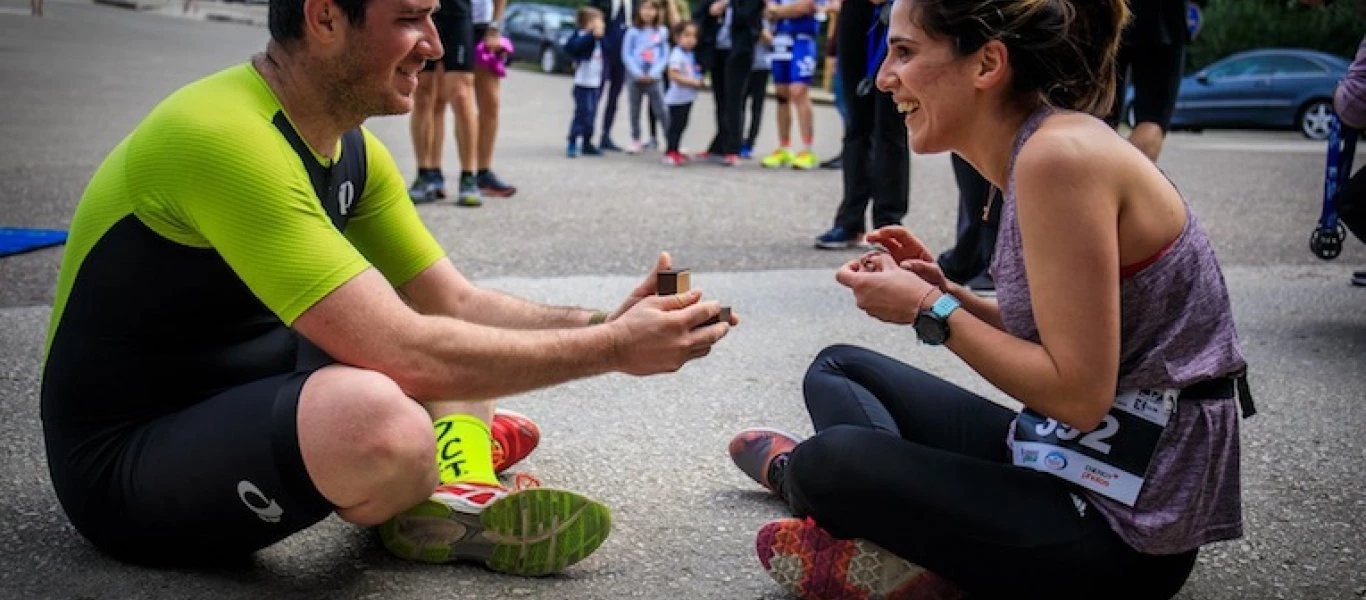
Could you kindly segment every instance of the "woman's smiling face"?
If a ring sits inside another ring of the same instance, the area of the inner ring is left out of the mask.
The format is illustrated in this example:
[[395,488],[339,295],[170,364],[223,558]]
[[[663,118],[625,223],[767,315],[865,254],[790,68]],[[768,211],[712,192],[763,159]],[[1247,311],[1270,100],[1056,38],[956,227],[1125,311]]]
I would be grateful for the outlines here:
[[898,109],[904,115],[912,151],[918,153],[936,153],[953,149],[982,101],[976,84],[980,50],[969,55],[957,56],[952,38],[930,36],[914,21],[916,0],[896,0],[892,7],[888,33],[888,50],[886,58],[879,68],[876,82],[879,89],[890,94]]

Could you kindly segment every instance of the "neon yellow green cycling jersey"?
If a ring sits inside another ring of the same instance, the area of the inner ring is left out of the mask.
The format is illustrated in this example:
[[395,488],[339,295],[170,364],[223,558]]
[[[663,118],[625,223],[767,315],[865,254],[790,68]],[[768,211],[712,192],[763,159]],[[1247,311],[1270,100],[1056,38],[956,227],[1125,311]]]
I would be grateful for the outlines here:
[[299,340],[287,327],[322,298],[372,265],[398,287],[444,256],[409,201],[401,174],[387,150],[373,135],[359,127],[343,136],[329,161],[303,143],[266,82],[252,66],[244,63],[190,84],[167,98],[111,152],[94,176],[76,211],[62,265],[48,339],[43,389],[44,420],[71,424],[108,425],[172,411],[224,388],[293,369]]

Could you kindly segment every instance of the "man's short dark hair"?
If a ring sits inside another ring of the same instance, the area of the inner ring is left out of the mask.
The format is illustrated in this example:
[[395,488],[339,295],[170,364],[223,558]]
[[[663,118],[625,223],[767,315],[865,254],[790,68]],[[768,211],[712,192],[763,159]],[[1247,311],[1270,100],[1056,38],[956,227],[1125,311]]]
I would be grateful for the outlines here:
[[[303,39],[304,8],[305,0],[269,0],[268,26],[272,39],[278,43],[285,43]],[[332,0],[341,10],[353,26],[363,24],[368,0]]]

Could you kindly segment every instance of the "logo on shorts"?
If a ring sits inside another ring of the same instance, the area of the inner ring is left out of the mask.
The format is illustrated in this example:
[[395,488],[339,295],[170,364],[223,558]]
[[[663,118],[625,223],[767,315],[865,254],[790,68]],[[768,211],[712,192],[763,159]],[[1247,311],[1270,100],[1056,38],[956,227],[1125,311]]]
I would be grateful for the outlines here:
[[278,523],[281,519],[283,510],[275,501],[265,497],[258,487],[248,481],[244,480],[237,483],[237,493],[242,502],[262,520],[268,523]]
[[1050,469],[1059,470],[1063,469],[1068,465],[1066,458],[1059,452],[1051,452],[1044,457],[1044,465]]
[[353,203],[355,190],[354,185],[351,181],[347,180],[342,183],[339,187],[338,194],[338,203],[340,214],[344,216],[348,214]]

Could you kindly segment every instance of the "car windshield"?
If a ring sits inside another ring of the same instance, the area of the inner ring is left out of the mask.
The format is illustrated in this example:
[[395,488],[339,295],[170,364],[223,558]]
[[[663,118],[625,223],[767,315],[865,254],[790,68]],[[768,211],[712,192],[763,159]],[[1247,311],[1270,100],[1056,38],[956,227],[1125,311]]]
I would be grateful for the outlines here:
[[570,14],[555,12],[548,12],[543,14],[543,22],[547,30],[566,29],[573,29],[577,26],[574,15]]

